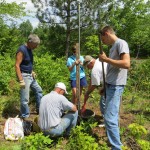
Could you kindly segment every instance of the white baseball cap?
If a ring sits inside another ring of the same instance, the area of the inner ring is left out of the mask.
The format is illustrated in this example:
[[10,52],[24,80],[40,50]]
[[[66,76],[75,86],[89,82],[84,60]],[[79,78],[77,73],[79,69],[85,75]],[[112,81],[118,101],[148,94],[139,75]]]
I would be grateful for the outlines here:
[[60,82],[59,82],[55,84],[55,89],[56,87],[60,88],[65,91],[66,94],[68,94],[67,90],[66,92],[66,87],[64,83]]

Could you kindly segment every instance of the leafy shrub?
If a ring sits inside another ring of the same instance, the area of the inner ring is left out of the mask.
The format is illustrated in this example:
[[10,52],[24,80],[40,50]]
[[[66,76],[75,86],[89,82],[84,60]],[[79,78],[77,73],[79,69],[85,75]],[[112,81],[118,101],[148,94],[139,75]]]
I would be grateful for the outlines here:
[[122,146],[121,149],[124,150],[131,150],[126,146]]
[[64,149],[67,150],[82,150],[80,149],[85,150],[107,150],[109,149],[105,141],[103,144],[98,144],[96,140],[92,135],[93,135],[92,130],[93,128],[97,126],[97,121],[96,123],[94,118],[90,118],[86,121],[82,121],[80,122],[80,126],[75,126],[77,127],[71,130],[71,135],[67,144]]
[[149,92],[150,90],[150,83],[149,85],[150,78],[150,74],[149,70],[150,66],[150,59],[146,59],[148,60],[132,60],[131,63],[131,69],[129,70],[129,74],[127,87],[126,90],[127,90],[131,93],[132,92],[139,93],[140,96],[143,96],[149,98],[150,96]]
[[137,140],[137,142],[141,148],[141,150],[150,150],[150,142],[145,140]]
[[43,133],[36,133],[38,134],[28,136],[27,138],[26,136],[22,142],[22,146],[21,144],[22,150],[39,150],[37,149],[42,150],[46,150],[50,149],[47,147],[54,141],[50,139],[49,136],[44,136]]
[[120,133],[121,137],[126,131],[126,128],[124,127],[120,127]]
[[103,142],[103,144],[99,145],[99,150],[109,150],[109,149],[106,142]]
[[0,95],[8,95],[11,91],[11,89],[15,86],[12,86],[11,82],[15,79],[16,75],[15,74],[14,64],[14,60],[11,59],[9,55],[4,55],[6,56],[0,56],[0,67],[2,71],[0,73]]
[[80,149],[85,150],[97,150],[98,148],[98,143],[95,142],[95,138],[94,138],[86,133],[83,132],[83,127],[81,126],[76,126],[76,128],[72,129],[71,135],[69,139],[69,141],[66,146],[65,149],[66,150],[82,150]]
[[[88,36],[86,37],[85,46],[86,52],[83,52],[87,54],[87,55],[92,54],[93,54],[93,57],[97,58],[100,50],[99,49],[99,45],[98,47],[99,43],[99,40],[97,35],[91,35],[93,36]],[[105,44],[103,47],[103,48],[106,54],[107,52],[108,54],[108,48]]]
[[82,121],[80,122],[80,126],[82,126],[83,132],[85,132],[89,134],[92,134],[92,129],[97,126],[98,123],[96,122],[95,118],[92,117],[90,118],[86,121]]
[[37,74],[37,79],[39,82],[45,93],[52,91],[50,90],[53,90],[54,86],[56,83],[57,82],[64,82],[68,88],[69,84],[69,73],[68,69],[66,65],[66,62],[64,58],[55,58],[54,56],[45,54],[46,55],[42,55],[41,58],[37,57],[35,57],[35,60],[34,69]]
[[128,127],[132,136],[133,136],[137,139],[141,138],[143,136],[148,134],[147,130],[144,128],[144,126],[139,125],[135,123],[131,124],[128,126]]
[[17,98],[12,96],[12,97],[7,98],[9,99],[3,98],[5,99],[2,98],[0,102],[0,106],[1,106],[0,110],[0,114],[2,111],[2,116],[7,118],[8,117],[15,117],[20,113],[19,108],[20,102]]

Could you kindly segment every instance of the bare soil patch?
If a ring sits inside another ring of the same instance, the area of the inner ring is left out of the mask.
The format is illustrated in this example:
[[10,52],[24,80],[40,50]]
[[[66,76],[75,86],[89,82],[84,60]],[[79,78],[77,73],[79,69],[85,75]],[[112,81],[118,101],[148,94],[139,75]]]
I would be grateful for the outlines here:
[[[121,127],[125,127],[125,128],[130,124],[132,123],[134,119],[134,115],[130,113],[124,113],[122,110],[120,113],[120,125]],[[93,133],[98,140],[100,144],[101,143],[104,141],[108,141],[107,138],[105,130],[105,127],[101,128],[102,127],[96,127],[93,129]],[[9,114],[3,114],[3,115],[0,119],[0,142],[9,142],[4,139],[3,130],[4,130],[4,126],[5,122],[8,117],[16,117],[14,116],[18,115],[18,111],[17,109],[16,114],[15,113],[11,115]],[[103,118],[100,112],[99,107],[94,104],[89,103],[91,104],[87,104],[87,109],[90,109],[95,112],[95,116],[94,117],[98,123],[99,124],[103,123]],[[33,121],[34,121],[34,120],[37,116],[37,114],[36,114],[34,106],[31,105],[30,108],[31,113],[29,118],[28,119],[28,120]],[[133,140],[132,142],[134,142]]]

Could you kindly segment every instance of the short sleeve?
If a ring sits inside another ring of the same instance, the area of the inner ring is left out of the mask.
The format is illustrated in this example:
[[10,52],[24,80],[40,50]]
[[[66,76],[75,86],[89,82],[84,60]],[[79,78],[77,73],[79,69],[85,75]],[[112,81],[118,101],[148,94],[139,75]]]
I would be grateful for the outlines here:
[[68,111],[72,110],[73,106],[73,105],[70,101],[69,102],[65,96],[62,96],[62,107],[64,111]]
[[119,42],[118,45],[118,49],[119,55],[123,53],[125,53],[129,54],[129,49],[128,45],[126,41],[122,40],[122,42]]

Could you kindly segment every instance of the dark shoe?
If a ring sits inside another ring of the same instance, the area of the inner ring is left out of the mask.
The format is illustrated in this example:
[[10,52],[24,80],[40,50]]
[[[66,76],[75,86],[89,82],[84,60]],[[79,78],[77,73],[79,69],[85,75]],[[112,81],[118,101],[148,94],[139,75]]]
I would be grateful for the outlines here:
[[33,122],[28,120],[23,120],[23,124],[24,134],[26,135],[30,135],[33,130]]

